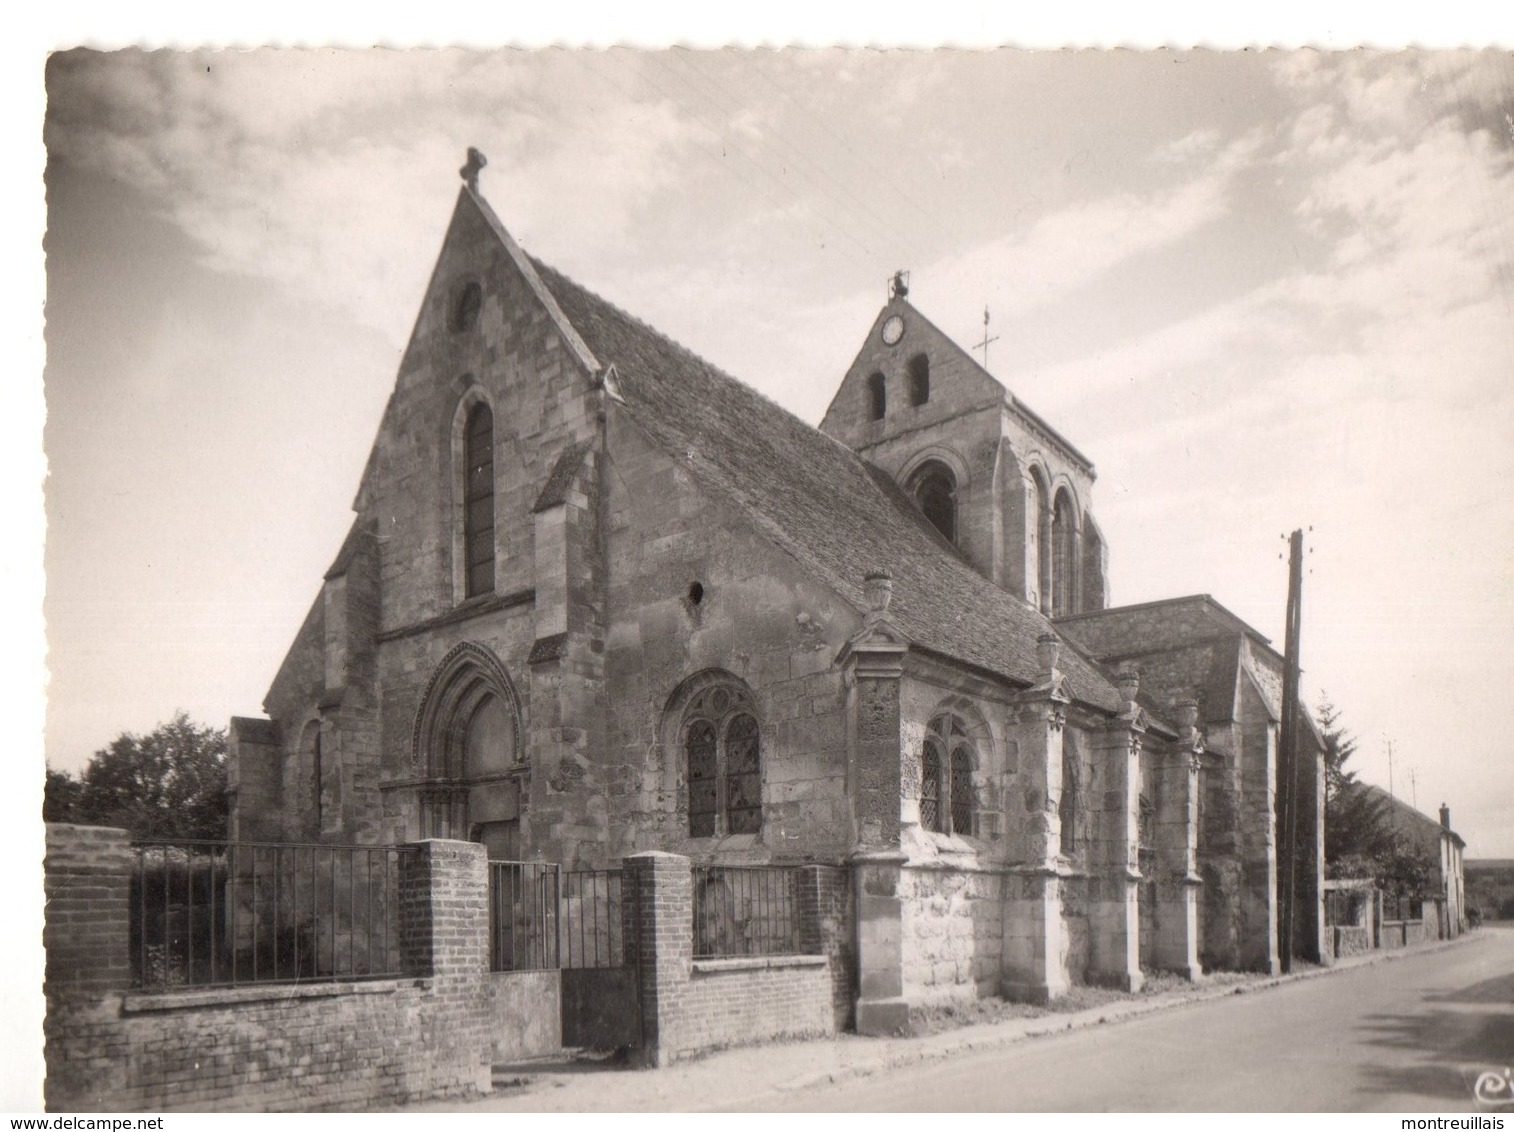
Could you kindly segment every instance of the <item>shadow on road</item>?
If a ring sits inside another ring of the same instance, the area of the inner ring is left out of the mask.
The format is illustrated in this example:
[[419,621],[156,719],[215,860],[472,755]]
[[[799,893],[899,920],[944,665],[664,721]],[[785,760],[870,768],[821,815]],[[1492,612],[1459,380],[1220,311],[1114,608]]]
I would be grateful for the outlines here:
[[[1514,1061],[1514,983],[1514,975],[1503,975],[1425,998],[1426,1008],[1409,1015],[1368,1014],[1361,1024],[1362,1042],[1396,1052],[1382,1067],[1368,1071],[1361,1090],[1367,1094],[1412,1093],[1444,1100],[1449,1108],[1474,1108],[1468,1075],[1469,1067],[1504,1066]],[[1418,1055],[1419,1064],[1405,1065],[1405,1054]]]

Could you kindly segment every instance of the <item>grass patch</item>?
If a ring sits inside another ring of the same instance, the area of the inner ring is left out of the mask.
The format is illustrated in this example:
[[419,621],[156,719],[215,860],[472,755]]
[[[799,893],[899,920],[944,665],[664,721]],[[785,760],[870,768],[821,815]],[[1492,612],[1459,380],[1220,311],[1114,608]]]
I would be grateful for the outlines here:
[[1091,985],[1073,985],[1065,994],[1045,1005],[1018,1003],[995,997],[923,1006],[912,1009],[910,1017],[912,1033],[919,1036],[944,1032],[965,1027],[1011,1020],[1036,1018],[1054,1014],[1069,1014],[1103,1006],[1154,998],[1178,998],[1210,988],[1234,986],[1256,982],[1265,977],[1257,974],[1234,972],[1216,972],[1197,984],[1173,972],[1148,971],[1141,991],[1133,995],[1113,988]]

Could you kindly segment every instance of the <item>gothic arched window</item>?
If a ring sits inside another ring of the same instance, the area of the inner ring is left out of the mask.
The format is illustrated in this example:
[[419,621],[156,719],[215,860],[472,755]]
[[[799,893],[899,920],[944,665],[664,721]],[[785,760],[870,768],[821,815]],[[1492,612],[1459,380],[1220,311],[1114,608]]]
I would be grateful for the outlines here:
[[869,418],[875,421],[884,419],[886,413],[886,378],[881,372],[876,372],[869,376],[867,383]]
[[1029,477],[1030,483],[1029,514],[1027,518],[1027,536],[1030,541],[1029,556],[1035,582],[1037,607],[1044,613],[1051,613],[1052,583],[1051,522],[1048,486],[1039,466],[1031,464]]
[[687,792],[690,837],[759,833],[762,822],[762,786],[760,729],[747,689],[735,679],[716,681],[696,693],[684,709],[681,730]]
[[930,400],[930,369],[928,357],[923,354],[917,354],[910,358],[908,364],[909,389],[911,404],[916,407],[923,406]]
[[1058,617],[1078,612],[1077,593],[1077,529],[1076,510],[1068,493],[1064,490],[1057,493],[1052,516],[1052,570],[1053,614]]
[[947,540],[955,544],[957,529],[956,481],[950,469],[940,461],[930,460],[914,472],[909,481],[908,492],[927,519]]
[[480,402],[470,410],[466,424],[464,454],[465,461],[463,539],[466,576],[465,596],[470,597],[493,592],[495,584],[493,418],[489,405]]
[[976,798],[971,778],[978,756],[964,720],[947,712],[930,720],[922,747],[920,797],[920,822],[925,829],[940,833],[973,834],[976,816]]

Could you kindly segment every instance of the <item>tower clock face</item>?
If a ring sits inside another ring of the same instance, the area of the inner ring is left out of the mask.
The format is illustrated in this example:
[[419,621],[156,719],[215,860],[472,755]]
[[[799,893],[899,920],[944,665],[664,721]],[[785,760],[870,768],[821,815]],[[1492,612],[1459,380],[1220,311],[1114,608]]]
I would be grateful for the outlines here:
[[904,335],[904,320],[898,315],[892,315],[884,322],[881,332],[883,342],[887,345],[892,346],[898,343]]

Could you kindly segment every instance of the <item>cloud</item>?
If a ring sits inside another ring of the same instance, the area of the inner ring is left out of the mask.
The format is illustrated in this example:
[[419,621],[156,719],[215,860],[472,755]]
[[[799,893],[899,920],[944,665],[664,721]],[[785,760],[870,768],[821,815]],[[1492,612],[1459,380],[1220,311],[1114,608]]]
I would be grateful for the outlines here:
[[49,71],[48,146],[53,154],[151,193],[162,212],[196,241],[207,265],[268,280],[308,300],[344,307],[360,322],[397,337],[407,332],[446,218],[443,209],[467,144],[478,144],[492,159],[485,178],[510,206],[513,224],[528,232],[533,225],[575,233],[565,242],[609,243],[650,196],[684,173],[683,150],[708,139],[667,101],[639,94],[636,57],[630,52],[599,59],[593,78],[573,53],[372,52],[293,51],[101,54],[81,51],[56,58]]

